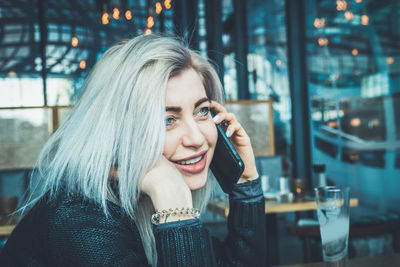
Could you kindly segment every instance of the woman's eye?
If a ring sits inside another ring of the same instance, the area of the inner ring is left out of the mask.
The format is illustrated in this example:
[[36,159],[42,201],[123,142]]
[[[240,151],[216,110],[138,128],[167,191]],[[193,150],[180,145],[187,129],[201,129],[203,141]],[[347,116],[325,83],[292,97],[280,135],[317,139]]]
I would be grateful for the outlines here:
[[172,117],[167,117],[165,120],[165,126],[169,126],[172,125],[175,119]]
[[199,115],[202,116],[208,116],[210,109],[209,107],[202,107],[204,108],[200,108],[198,112]]

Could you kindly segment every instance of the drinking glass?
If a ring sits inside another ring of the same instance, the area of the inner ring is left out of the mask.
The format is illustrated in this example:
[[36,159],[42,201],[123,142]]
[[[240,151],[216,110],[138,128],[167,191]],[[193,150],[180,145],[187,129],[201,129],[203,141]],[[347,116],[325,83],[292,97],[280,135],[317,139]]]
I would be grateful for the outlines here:
[[349,221],[349,187],[325,186],[321,187],[315,188],[317,207],[318,220],[320,225],[321,238],[322,242],[323,256],[324,261],[331,262],[342,260],[347,255],[348,247]]

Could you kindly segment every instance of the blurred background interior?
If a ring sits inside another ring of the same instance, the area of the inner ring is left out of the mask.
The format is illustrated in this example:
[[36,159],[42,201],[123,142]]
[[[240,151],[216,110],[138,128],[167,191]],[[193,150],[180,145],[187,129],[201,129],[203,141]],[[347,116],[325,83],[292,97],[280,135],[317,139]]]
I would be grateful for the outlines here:
[[[226,105],[238,114],[256,144],[257,163],[264,182],[266,198],[277,196],[280,201],[313,198],[308,192],[321,183],[351,186],[351,197],[358,200],[357,207],[351,208],[350,257],[399,252],[400,176],[400,1],[393,0],[163,0],[0,0],[0,226],[0,248],[15,223],[8,215],[22,202],[36,157],[49,136],[55,131],[78,99],[85,78],[96,61],[109,46],[138,35],[160,32],[184,36],[193,48],[213,61],[224,85]],[[319,233],[311,232],[315,217],[314,211],[276,213],[271,223],[277,230],[277,236],[269,248],[277,247],[277,257],[269,262],[273,265],[299,263],[321,260]],[[203,216],[213,234],[223,238],[225,217],[210,211]],[[288,185],[279,177],[287,177],[293,194],[282,199],[282,193]],[[352,237],[352,228],[356,234],[359,225],[366,227],[366,231]],[[227,197],[216,191],[215,200],[220,201]]]

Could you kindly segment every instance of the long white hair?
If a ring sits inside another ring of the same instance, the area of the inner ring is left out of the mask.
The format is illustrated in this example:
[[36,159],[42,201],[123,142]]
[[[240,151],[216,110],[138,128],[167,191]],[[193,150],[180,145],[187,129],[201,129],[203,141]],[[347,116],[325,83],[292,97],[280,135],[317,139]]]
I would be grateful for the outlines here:
[[[140,194],[140,186],[145,173],[152,168],[162,155],[165,141],[165,96],[167,83],[170,78],[189,68],[193,68],[201,77],[208,97],[219,102],[222,100],[222,87],[217,74],[209,62],[188,48],[185,43],[175,38],[152,34],[140,36],[114,46],[107,50],[97,63],[86,81],[82,96],[68,117],[51,137],[42,150],[30,183],[30,195],[24,208],[29,209],[49,191],[51,198],[55,197],[61,189],[81,195],[98,203],[108,216],[108,201],[117,203],[129,217],[134,220],[139,230],[148,261],[153,266],[157,266],[157,255],[155,241],[150,218],[154,210],[149,197]],[[210,172],[206,185],[201,189],[192,192],[194,206],[202,210],[206,205],[212,190],[213,182]],[[118,169],[118,191],[116,195],[110,186],[110,173],[116,165]]]

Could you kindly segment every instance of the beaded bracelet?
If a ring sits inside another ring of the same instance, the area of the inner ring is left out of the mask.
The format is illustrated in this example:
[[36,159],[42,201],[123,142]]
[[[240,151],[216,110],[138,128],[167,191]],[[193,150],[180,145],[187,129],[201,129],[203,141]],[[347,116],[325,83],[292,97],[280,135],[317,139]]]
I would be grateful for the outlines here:
[[177,208],[173,209],[171,208],[167,210],[158,211],[157,209],[156,211],[151,217],[151,222],[156,225],[158,225],[160,223],[160,219],[164,217],[165,217],[165,219],[164,223],[166,222],[168,217],[171,215],[183,215],[192,216],[195,218],[199,218],[200,216],[200,212],[198,209],[194,208],[180,208],[182,209]]

